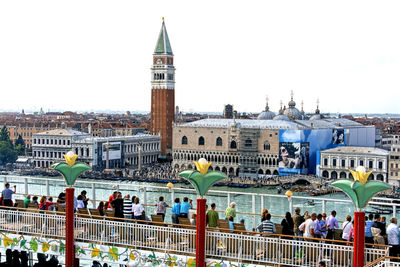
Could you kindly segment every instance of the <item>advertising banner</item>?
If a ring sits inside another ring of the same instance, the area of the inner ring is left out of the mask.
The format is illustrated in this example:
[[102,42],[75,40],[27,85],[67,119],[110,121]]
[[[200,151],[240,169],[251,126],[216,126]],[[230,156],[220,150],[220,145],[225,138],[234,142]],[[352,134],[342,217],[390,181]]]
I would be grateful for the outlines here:
[[[314,130],[280,130],[279,143],[280,141],[279,160],[279,175],[302,174],[316,174],[317,156],[318,151],[345,145],[345,129],[316,129]],[[282,151],[286,148],[287,152]]]
[[107,158],[107,146],[108,145],[109,161],[110,160],[116,160],[121,159],[121,142],[109,142],[108,144],[103,142],[102,147],[102,159],[104,162]]
[[280,142],[279,145],[280,149],[279,150],[279,172],[282,173],[292,174],[297,173],[308,174],[309,158],[309,143],[305,142],[302,143],[298,142]]

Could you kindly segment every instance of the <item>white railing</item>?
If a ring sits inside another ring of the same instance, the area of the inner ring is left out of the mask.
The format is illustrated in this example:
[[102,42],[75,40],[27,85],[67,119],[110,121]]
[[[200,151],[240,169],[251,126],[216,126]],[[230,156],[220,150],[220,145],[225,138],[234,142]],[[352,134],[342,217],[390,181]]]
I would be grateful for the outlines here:
[[[282,236],[261,236],[255,233],[247,232],[234,233],[227,229],[208,229],[206,237],[206,255],[210,258],[226,259],[235,262],[249,262],[262,265],[271,264],[281,264],[295,266],[316,266],[319,261],[324,260],[330,262],[329,266],[350,266],[352,259],[353,247],[345,244],[325,243],[318,240],[300,240],[286,239]],[[96,219],[88,217],[75,217],[75,240],[78,242],[93,243],[123,247],[132,247],[143,250],[168,252],[183,255],[195,255],[196,230],[192,227],[183,225],[179,226],[167,224],[156,225],[148,224],[151,222],[117,221],[106,219]],[[0,213],[0,231],[11,233],[29,235],[38,235],[42,237],[63,239],[65,235],[65,216],[56,214],[2,209]],[[387,255],[387,247],[379,248],[366,248],[365,253],[368,263],[376,260]]]
[[[284,216],[286,211],[293,213],[294,207],[310,202],[312,205],[302,209],[320,213],[324,212],[329,213],[333,208],[332,203],[348,205],[345,212],[338,212],[338,216],[339,220],[344,220],[347,215],[352,213],[353,206],[351,200],[346,197],[339,199],[324,197],[294,196],[289,199],[283,195],[266,194],[249,192],[249,190],[244,191],[231,191],[209,190],[207,195],[209,205],[213,202],[217,203],[217,209],[223,210],[228,206],[230,202],[235,200],[238,195],[242,196],[240,201],[241,205],[237,205],[237,211],[239,218],[245,218],[248,228],[255,228],[259,221],[258,217],[264,208],[269,209],[272,214],[277,215]],[[196,193],[194,189],[190,188],[180,188],[176,187],[169,189],[165,186],[155,186],[143,183],[139,184],[113,182],[83,179],[78,179],[75,185],[76,193],[80,193],[80,190],[87,190],[87,195],[91,200],[92,206],[96,207],[99,201],[104,201],[113,191],[117,190],[134,195],[139,196],[146,209],[155,204],[159,196],[164,195],[167,203],[172,206],[174,198],[186,196],[196,199]],[[17,193],[44,195],[49,196],[56,196],[65,189],[65,184],[63,180],[59,178],[46,178],[26,176],[0,175],[0,181],[6,182],[10,182],[18,184]],[[374,198],[369,204],[379,205],[383,209],[391,211],[393,217],[396,217],[396,212],[400,207],[400,203],[394,203],[393,199],[381,198]],[[168,221],[170,216],[166,216]],[[196,205],[195,200],[192,204]],[[157,197],[153,196],[157,193]],[[148,209],[146,213],[150,213]]]

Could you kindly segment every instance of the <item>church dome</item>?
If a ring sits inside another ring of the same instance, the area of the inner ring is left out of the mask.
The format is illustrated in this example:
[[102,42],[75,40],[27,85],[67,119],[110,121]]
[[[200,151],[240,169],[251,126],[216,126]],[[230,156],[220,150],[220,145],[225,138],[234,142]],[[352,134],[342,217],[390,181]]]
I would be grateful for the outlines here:
[[295,100],[294,102],[293,98],[293,91],[291,94],[291,99],[288,104],[289,107],[283,111],[283,114],[287,116],[290,120],[294,121],[295,120],[302,120],[304,116],[302,114],[295,106],[296,106]]
[[259,120],[271,120],[275,117],[275,113],[271,111],[267,110],[269,111],[264,111],[259,114],[257,118]]
[[311,116],[309,120],[319,120],[323,119],[323,116],[320,114],[315,114]]
[[267,96],[267,98],[265,110],[258,115],[257,119],[260,120],[271,120],[275,117],[275,113],[269,110],[268,100],[269,100]]
[[287,116],[283,114],[280,114],[276,116],[272,119],[275,120],[279,120],[290,121],[290,120]]

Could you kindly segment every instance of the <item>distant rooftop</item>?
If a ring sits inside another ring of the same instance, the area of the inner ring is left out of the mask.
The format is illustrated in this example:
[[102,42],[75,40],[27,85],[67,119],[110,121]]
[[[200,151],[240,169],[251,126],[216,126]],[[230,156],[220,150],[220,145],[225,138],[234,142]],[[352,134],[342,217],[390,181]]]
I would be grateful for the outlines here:
[[378,148],[372,147],[365,147],[345,146],[341,146],[339,147],[338,147],[321,151],[322,152],[338,153],[343,154],[349,154],[353,153],[360,154],[368,154],[375,155],[384,156],[388,155],[389,152],[386,150]]
[[54,130],[50,130],[38,133],[35,135],[57,135],[74,136],[83,136],[88,135],[90,134],[86,133],[70,129],[56,129]]
[[337,119],[325,119],[309,121],[305,120],[288,121],[282,120],[262,120],[240,119],[204,119],[192,122],[187,123],[179,124],[179,127],[191,127],[214,128],[227,128],[235,124],[237,128],[244,128],[267,129],[292,129],[296,130],[307,129],[324,129],[341,128],[362,127],[366,127],[361,124],[347,119],[341,118]]

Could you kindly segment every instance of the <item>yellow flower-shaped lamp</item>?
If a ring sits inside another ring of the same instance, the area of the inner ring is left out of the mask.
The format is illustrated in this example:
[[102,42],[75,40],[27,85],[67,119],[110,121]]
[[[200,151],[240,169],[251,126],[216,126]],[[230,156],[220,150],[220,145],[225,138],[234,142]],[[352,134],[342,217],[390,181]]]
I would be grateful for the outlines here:
[[188,180],[195,188],[197,192],[200,196],[204,196],[212,185],[217,182],[226,178],[226,177],[223,173],[208,170],[212,162],[208,162],[206,159],[202,158],[195,162],[194,162],[197,170],[193,171],[194,170],[187,170],[183,171],[178,175]]
[[333,182],[331,185],[340,189],[349,196],[358,210],[365,208],[371,198],[378,193],[385,190],[390,190],[391,186],[383,182],[379,181],[368,181],[368,177],[373,171],[367,172],[363,166],[359,166],[355,171],[349,170],[353,176],[353,181],[349,179],[343,179]]
[[170,181],[167,185],[168,188],[171,189],[173,188],[173,185]]
[[88,164],[78,162],[78,163],[75,162],[78,156],[71,151],[64,155],[66,162],[56,163],[50,166],[52,168],[61,173],[65,180],[67,184],[67,185],[72,186],[75,182],[78,176],[85,171],[92,169],[87,165]]

